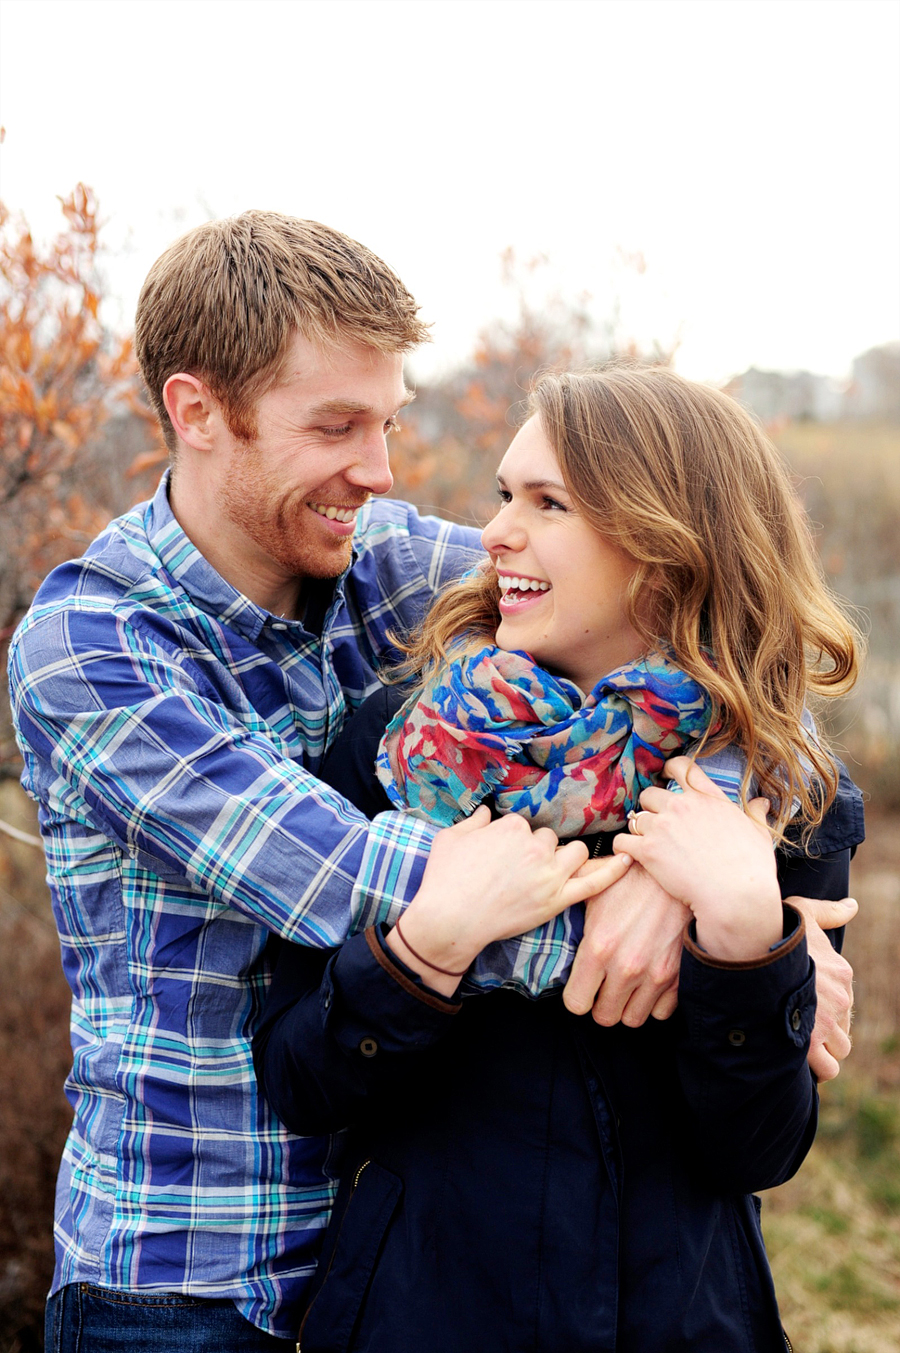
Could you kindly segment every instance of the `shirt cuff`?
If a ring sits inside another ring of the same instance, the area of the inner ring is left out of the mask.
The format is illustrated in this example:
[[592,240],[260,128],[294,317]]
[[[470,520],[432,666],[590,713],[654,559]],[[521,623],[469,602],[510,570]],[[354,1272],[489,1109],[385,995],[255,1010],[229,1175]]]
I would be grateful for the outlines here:
[[438,829],[405,813],[385,812],[375,817],[370,824],[362,861],[353,890],[352,905],[354,934],[381,923],[393,925],[420,888],[431,845]]

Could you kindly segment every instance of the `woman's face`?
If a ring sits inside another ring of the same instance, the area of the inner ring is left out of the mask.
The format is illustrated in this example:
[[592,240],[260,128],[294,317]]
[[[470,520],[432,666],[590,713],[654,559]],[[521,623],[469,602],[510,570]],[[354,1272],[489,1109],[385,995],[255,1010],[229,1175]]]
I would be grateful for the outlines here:
[[501,507],[482,535],[482,543],[495,562],[501,587],[500,622],[495,642],[504,650],[524,650],[540,665],[564,675],[587,693],[599,679],[617,667],[640,656],[645,645],[625,617],[624,597],[635,563],[616,546],[605,541],[579,513],[563,481],[556,456],[536,417],[532,417],[517,434],[497,470]]

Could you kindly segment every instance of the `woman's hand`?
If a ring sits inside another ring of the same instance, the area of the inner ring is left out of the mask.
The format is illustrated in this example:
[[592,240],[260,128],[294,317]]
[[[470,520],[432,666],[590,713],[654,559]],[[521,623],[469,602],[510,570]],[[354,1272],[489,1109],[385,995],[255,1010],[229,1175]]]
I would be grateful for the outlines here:
[[618,834],[613,847],[616,854],[626,854],[641,863],[663,888],[691,908],[696,920],[698,942],[712,957],[732,962],[763,958],[783,934],[782,908],[772,841],[765,824],[766,802],[756,799],[745,814],[697,765],[684,756],[668,761],[665,772],[683,788],[683,794],[652,787],[644,791],[632,834]]
[[[459,976],[489,942],[525,933],[555,916],[568,907],[598,893],[625,873],[631,862],[626,855],[588,862],[585,844],[576,841],[560,847],[554,832],[544,827],[533,831],[522,817],[512,814],[491,822],[489,810],[482,805],[470,818],[436,834],[420,889],[402,917],[403,939],[393,929],[386,938],[389,946],[434,989],[451,995],[460,981]],[[417,961],[404,938],[420,956]]]

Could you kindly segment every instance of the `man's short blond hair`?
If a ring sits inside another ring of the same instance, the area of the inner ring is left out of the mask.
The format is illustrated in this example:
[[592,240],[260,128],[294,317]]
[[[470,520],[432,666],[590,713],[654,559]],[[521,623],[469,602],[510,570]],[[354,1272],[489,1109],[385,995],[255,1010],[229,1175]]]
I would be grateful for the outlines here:
[[428,339],[427,327],[418,319],[416,302],[390,268],[368,249],[340,232],[319,223],[264,211],[250,211],[197,227],[172,244],[153,265],[141,291],[136,318],[136,349],[144,380],[170,452],[175,450],[175,434],[162,400],[167,378],[181,371],[201,378],[221,405],[233,434],[249,441],[255,436],[255,411],[258,398],[280,381],[288,348],[297,333],[325,347],[356,341],[383,352],[403,352]]

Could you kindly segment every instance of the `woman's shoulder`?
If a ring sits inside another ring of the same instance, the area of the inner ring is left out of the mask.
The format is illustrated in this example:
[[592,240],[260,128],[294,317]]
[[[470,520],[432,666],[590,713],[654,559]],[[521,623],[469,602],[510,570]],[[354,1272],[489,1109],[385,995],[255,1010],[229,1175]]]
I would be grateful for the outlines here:
[[386,726],[409,693],[403,685],[382,685],[369,696],[347,720],[325,758],[318,777],[347,798],[362,812],[371,818],[381,812],[392,809],[393,805],[376,777],[375,764],[379,744]]
[[865,840],[864,802],[862,792],[852,779],[845,765],[836,757],[839,779],[836,794],[822,821],[815,829],[807,841],[803,839],[802,825],[789,825],[785,838],[784,847],[787,855],[801,853],[814,857],[818,857],[844,850],[853,850]]

